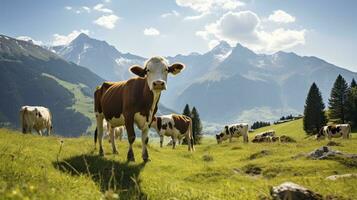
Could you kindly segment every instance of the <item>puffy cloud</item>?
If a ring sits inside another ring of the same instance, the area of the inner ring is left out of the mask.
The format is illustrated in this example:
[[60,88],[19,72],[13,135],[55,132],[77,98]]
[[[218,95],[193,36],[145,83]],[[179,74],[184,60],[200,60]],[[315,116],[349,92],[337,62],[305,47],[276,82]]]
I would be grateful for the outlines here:
[[110,9],[106,8],[105,9],[103,4],[102,4],[98,4],[94,6],[93,9],[94,10],[105,13],[112,13],[114,12]]
[[68,44],[79,35],[79,34],[84,33],[88,35],[89,34],[89,30],[78,30],[80,31],[75,30],[73,31],[67,35],[53,34],[54,39],[53,40],[52,44],[53,46],[64,45]]
[[213,44],[212,40],[217,40],[219,41],[224,40],[228,42],[232,45],[234,45],[238,42],[256,51],[265,52],[272,52],[290,48],[299,44],[305,44],[305,37],[306,31],[305,29],[299,30],[294,30],[279,28],[271,31],[265,30],[261,25],[261,21],[258,15],[251,11],[232,12],[230,11],[217,20],[216,22],[206,25],[204,30],[196,32],[197,35],[210,42],[209,46]]
[[277,10],[272,13],[274,14],[269,15],[268,20],[279,23],[288,23],[295,22],[296,18],[293,16],[289,14],[282,10]]
[[68,10],[72,10],[72,7],[70,6],[66,6],[65,9]]
[[172,10],[171,12],[165,13],[160,16],[163,18],[168,18],[166,17],[176,16],[176,17],[180,15],[176,10]]
[[156,36],[160,35],[160,32],[156,29],[152,27],[148,28],[145,28],[143,32],[145,34],[143,35],[152,36]]
[[238,7],[245,5],[243,2],[236,0],[176,0],[176,4],[183,7],[188,7],[199,12],[209,12],[211,9],[216,8],[221,8],[227,10],[232,10],[237,8]]
[[39,46],[43,45],[43,42],[41,41],[35,40],[32,38],[28,36],[20,36],[16,38],[19,40],[21,40],[31,42],[36,45],[40,45]]
[[113,29],[115,27],[116,23],[119,18],[119,17],[113,14],[109,15],[104,15],[95,20],[94,23],[105,28],[109,29]]

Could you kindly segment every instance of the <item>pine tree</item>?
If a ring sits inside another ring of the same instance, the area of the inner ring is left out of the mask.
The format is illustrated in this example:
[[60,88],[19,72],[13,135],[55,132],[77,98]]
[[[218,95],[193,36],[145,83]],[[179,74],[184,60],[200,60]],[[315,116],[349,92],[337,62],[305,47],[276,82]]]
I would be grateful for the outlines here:
[[183,111],[183,115],[190,117],[191,117],[191,112],[188,104],[186,104]]
[[196,108],[194,106],[191,113],[192,123],[192,125],[194,141],[195,144],[200,144],[200,141],[202,137],[202,124],[200,119],[199,114]]
[[346,115],[348,107],[347,104],[348,89],[348,85],[344,78],[340,75],[339,74],[335,82],[331,91],[331,93],[329,101],[329,115],[330,121],[332,121],[336,123],[345,123],[346,121]]
[[351,123],[353,127],[357,127],[357,85],[354,79],[353,79],[350,86],[348,90],[347,101],[347,121]]
[[311,86],[306,99],[304,110],[303,126],[305,131],[309,134],[316,134],[319,130],[321,127],[325,125],[327,121],[326,118],[324,111],[325,106],[320,92],[319,89],[315,83],[314,82]]

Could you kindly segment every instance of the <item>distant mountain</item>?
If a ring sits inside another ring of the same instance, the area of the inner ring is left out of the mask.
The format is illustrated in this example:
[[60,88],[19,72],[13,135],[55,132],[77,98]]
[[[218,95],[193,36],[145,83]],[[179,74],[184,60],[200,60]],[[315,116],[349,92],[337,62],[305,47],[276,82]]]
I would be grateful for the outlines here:
[[[92,99],[94,88],[105,80],[85,68],[64,60],[57,55],[45,49],[30,42],[15,39],[4,35],[0,35],[0,101],[0,126],[6,126],[19,127],[19,110],[22,105],[40,105],[48,107],[52,111],[54,128],[55,133],[67,136],[77,136],[86,132],[87,128],[91,125],[91,121],[80,106],[93,106],[89,102]],[[79,97],[88,101],[86,102],[79,102]],[[92,107],[87,109],[91,111]]]
[[326,103],[329,96],[332,85],[338,74],[341,74],[349,83],[353,77],[356,78],[357,74],[329,63],[316,57],[299,56],[293,53],[279,52],[271,55],[261,54],[257,54],[242,45],[238,44],[226,58],[221,60],[221,62],[199,66],[195,65],[189,67],[200,68],[202,73],[195,79],[189,78],[193,81],[188,82],[184,90],[172,99],[174,99],[173,108],[179,108],[188,103],[196,106],[201,114],[202,119],[212,122],[223,123],[241,121],[268,120],[274,120],[283,114],[290,113],[302,113],[308,89],[313,82],[316,82],[322,93]]
[[126,53],[122,53],[118,51],[115,47],[110,45],[106,42],[91,38],[87,34],[82,33],[67,45],[50,47],[50,50],[64,58],[65,60],[73,62],[79,65],[84,66],[100,76],[107,80],[113,81],[124,80],[131,76],[128,70],[129,67],[134,64],[142,64],[146,59],[132,54]]

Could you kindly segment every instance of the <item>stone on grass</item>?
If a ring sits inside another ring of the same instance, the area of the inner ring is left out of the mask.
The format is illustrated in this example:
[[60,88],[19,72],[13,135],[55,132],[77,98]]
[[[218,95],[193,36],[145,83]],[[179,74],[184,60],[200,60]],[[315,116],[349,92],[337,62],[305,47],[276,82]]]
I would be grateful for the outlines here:
[[304,187],[294,183],[290,182],[286,182],[282,184],[271,188],[270,193],[273,199],[276,200],[303,200],[301,199],[308,200],[322,200],[322,195],[321,195],[310,190]]

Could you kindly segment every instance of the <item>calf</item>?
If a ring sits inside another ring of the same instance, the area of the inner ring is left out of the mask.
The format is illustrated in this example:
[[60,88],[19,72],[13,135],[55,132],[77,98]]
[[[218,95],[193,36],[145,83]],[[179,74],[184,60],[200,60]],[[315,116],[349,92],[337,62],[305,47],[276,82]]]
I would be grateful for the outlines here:
[[330,141],[333,138],[343,137],[344,139],[348,139],[350,136],[351,130],[351,126],[348,124],[339,124],[335,125],[330,125],[322,127],[316,137],[317,140],[323,139],[327,136]]
[[20,123],[22,128],[22,132],[25,133],[31,133],[33,128],[34,129],[36,130],[38,134],[42,136],[43,130],[46,129],[47,131],[47,135],[51,135],[52,125],[52,117],[51,113],[48,108],[47,108],[40,106],[22,106],[19,113],[20,113]]
[[[184,69],[184,65],[180,63],[176,63],[169,65],[167,60],[162,57],[153,57],[146,61],[143,68],[139,66],[132,66],[130,69],[131,72],[139,76],[126,81],[116,82],[104,82],[101,87],[95,91],[94,100],[94,108],[96,116],[99,142],[99,154],[104,155],[102,146],[103,124],[103,119],[105,118],[113,128],[116,127],[125,125],[128,136],[129,148],[127,156],[128,161],[133,161],[135,160],[132,146],[136,138],[134,128],[134,123],[142,132],[142,157],[144,161],[149,161],[149,156],[147,151],[148,137],[148,131],[153,118],[158,108],[157,106],[159,101],[162,90],[166,90],[167,86],[167,76],[169,73],[176,74],[180,73]],[[114,140],[114,135],[110,133],[110,137],[113,153],[117,153],[117,151]]]
[[244,142],[248,142],[248,124],[246,123],[241,123],[239,124],[234,124],[225,126],[223,130],[222,130],[220,134],[216,134],[216,139],[218,144],[219,144],[223,141],[229,138],[229,141],[232,142],[232,138],[234,137],[238,137],[243,136],[243,138]]
[[180,142],[181,138],[185,137],[188,144],[188,150],[190,151],[194,151],[194,141],[192,133],[192,122],[191,118],[184,115],[170,114],[172,115],[166,115],[155,117],[154,118],[151,127],[154,128],[159,135],[160,137],[160,147],[162,147],[164,135],[172,138],[173,144],[173,149],[175,148],[177,139]]

